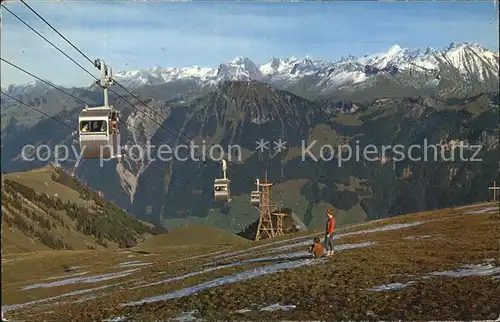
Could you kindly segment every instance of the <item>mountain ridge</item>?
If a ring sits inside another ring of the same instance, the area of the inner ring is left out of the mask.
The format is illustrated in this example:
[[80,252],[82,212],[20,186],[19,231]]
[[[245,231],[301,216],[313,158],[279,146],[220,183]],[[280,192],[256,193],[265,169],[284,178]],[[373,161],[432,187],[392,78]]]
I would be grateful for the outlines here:
[[[373,66],[380,70],[390,66],[395,66],[402,70],[412,70],[434,74],[438,73],[440,69],[440,64],[447,64],[466,74],[478,74],[479,79],[484,80],[486,75],[493,73],[498,77],[498,68],[499,52],[491,50],[476,43],[457,43],[453,42],[441,49],[436,49],[429,47],[414,49],[403,48],[397,44],[390,47],[387,52],[381,52],[358,57],[350,55],[336,60],[317,59],[307,55],[303,58],[298,58],[294,56],[286,57],[274,57],[259,66],[249,58],[240,55],[231,61],[221,63],[216,67],[199,66],[175,67],[165,67],[155,66],[150,68],[115,72],[114,78],[125,86],[137,87],[148,85],[156,85],[179,80],[194,80],[204,85],[212,86],[223,80],[259,80],[272,83],[279,83],[285,81],[294,81],[298,78],[309,76],[320,76],[325,79],[324,83],[335,83],[336,87],[355,84],[366,81],[368,74],[363,72],[366,66]],[[34,87],[38,82],[30,82],[26,84],[11,85],[1,89],[9,93],[14,93]],[[479,67],[478,61],[489,66],[490,71]],[[72,86],[77,88],[92,87],[94,82],[87,86]],[[475,60],[470,65],[467,60]],[[475,65],[476,69],[470,67]]]
[[115,73],[115,78],[126,86],[134,88],[179,82],[192,82],[201,88],[212,88],[221,81],[232,80],[257,80],[311,99],[318,97],[330,97],[339,92],[356,95],[358,91],[368,91],[378,83],[385,83],[387,77],[391,77],[389,81],[399,86],[424,90],[438,91],[449,87],[468,92],[475,86],[487,86],[496,90],[498,86],[499,63],[498,52],[491,51],[477,44],[461,44],[453,43],[440,50],[430,48],[411,50],[394,45],[386,53],[378,53],[361,57],[348,56],[336,61],[328,61],[309,57],[301,58],[292,57],[284,58],[273,58],[260,66],[247,57],[239,57],[213,68],[196,66],[180,68],[172,67],[165,68],[157,67],[149,69]]

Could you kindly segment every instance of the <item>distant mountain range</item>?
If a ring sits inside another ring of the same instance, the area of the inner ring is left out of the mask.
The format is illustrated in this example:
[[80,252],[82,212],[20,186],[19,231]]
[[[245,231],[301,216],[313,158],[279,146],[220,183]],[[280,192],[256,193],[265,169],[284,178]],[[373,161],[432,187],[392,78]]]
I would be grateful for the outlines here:
[[[453,43],[439,51],[429,47],[423,49],[413,50],[394,45],[386,52],[359,57],[349,56],[336,61],[327,61],[311,58],[274,58],[259,67],[250,58],[239,57],[229,62],[223,63],[216,67],[156,67],[148,69],[117,72],[114,76],[116,80],[126,87],[136,88],[149,85],[158,85],[174,82],[194,82],[200,87],[212,87],[222,81],[233,80],[255,80],[271,84],[282,89],[295,87],[306,81],[310,90],[319,95],[329,95],[333,92],[343,89],[354,89],[369,85],[375,76],[386,74],[422,74],[427,75],[427,81],[421,86],[438,86],[441,77],[445,74],[454,73],[471,82],[476,81],[483,83],[498,82],[499,68],[499,53],[487,49],[477,44],[461,44]],[[19,95],[27,91],[44,88],[48,89],[47,85],[36,82],[20,85],[12,85],[5,89],[9,95]]]
[[430,81],[444,69],[451,69],[459,73],[462,77],[480,81],[486,81],[498,79],[498,52],[493,52],[476,44],[457,44],[453,43],[441,51],[430,48],[420,49],[414,51],[395,45],[386,52],[362,57],[345,57],[338,61],[325,61],[308,57],[304,58],[289,57],[284,59],[274,58],[259,67],[249,58],[239,57],[229,62],[220,64],[217,68],[202,67],[172,68],[166,68],[156,67],[151,69],[120,72],[115,75],[116,79],[126,86],[137,87],[147,85],[154,85],[181,80],[195,80],[204,85],[212,85],[224,80],[256,80],[284,87],[294,85],[307,77],[313,77],[319,80],[315,85],[318,91],[323,94],[349,86],[359,86],[365,83],[373,76],[379,73],[386,73],[425,72],[431,76]]

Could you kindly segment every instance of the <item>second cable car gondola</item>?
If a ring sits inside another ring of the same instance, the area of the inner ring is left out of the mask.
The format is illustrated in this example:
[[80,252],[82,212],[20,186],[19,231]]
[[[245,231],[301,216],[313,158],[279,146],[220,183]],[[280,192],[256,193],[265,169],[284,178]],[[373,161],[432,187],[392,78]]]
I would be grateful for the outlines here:
[[108,158],[116,158],[120,157],[120,134],[118,112],[109,106],[84,108],[80,114],[79,119],[79,140],[82,157],[85,159]]
[[257,207],[260,206],[260,192],[258,191],[252,191],[251,194],[251,203],[252,205]]
[[230,181],[227,177],[226,173],[227,169],[227,165],[226,160],[222,159],[223,171],[223,178],[215,179],[214,182],[214,197],[215,201],[225,201],[230,202],[231,200],[230,185]]
[[256,179],[257,190],[251,192],[251,198],[250,196],[251,205],[256,206],[256,207],[260,206],[260,202],[261,196],[260,190],[259,179]]

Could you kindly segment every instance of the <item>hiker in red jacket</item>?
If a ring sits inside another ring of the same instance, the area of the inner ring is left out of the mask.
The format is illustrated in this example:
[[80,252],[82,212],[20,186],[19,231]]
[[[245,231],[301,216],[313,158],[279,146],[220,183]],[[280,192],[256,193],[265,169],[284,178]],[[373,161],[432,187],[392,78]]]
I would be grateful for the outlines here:
[[334,247],[333,242],[333,235],[335,227],[335,219],[333,215],[333,209],[329,208],[326,213],[326,214],[328,218],[326,225],[325,241],[325,245],[327,252],[326,256],[332,256],[333,254]]

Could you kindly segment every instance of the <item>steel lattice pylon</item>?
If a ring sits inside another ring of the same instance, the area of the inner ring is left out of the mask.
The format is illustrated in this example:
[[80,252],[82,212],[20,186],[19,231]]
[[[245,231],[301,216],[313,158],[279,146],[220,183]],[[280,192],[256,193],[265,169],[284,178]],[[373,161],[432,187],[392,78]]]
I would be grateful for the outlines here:
[[270,183],[263,183],[259,185],[262,187],[261,197],[260,212],[259,221],[256,234],[255,240],[259,240],[263,238],[271,238],[275,237],[275,232],[273,228],[272,216],[270,208],[270,187],[274,184]]
[[276,237],[280,236],[284,236],[283,225],[283,220],[286,215],[287,217],[287,214],[285,213],[273,213],[273,217],[274,215],[276,218],[277,227],[276,228],[275,235]]

